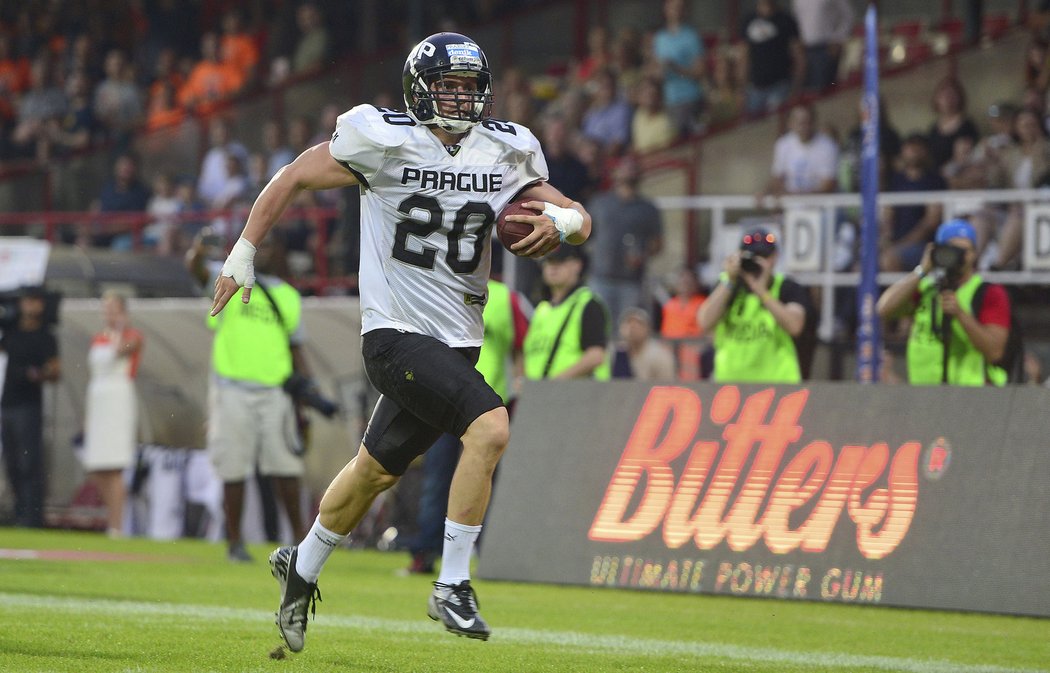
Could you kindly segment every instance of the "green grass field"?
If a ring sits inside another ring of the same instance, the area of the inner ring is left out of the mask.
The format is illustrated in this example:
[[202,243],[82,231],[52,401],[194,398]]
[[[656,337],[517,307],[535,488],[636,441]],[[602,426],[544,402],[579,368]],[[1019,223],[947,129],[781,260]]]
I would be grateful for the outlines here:
[[[1050,620],[854,606],[477,581],[482,613],[494,628],[488,643],[451,636],[424,615],[430,579],[396,575],[407,561],[405,554],[338,550],[320,579],[323,600],[309,629],[306,651],[279,661],[269,657],[280,641],[273,620],[277,589],[264,560],[270,548],[254,546],[255,564],[236,565],[226,562],[223,547],[198,541],[109,540],[95,533],[0,531],[0,671],[29,672],[352,672],[567,672],[646,671],[720,672],[909,671],[920,673],[1027,672],[1050,669]],[[108,554],[111,558],[55,558],[45,550]]]

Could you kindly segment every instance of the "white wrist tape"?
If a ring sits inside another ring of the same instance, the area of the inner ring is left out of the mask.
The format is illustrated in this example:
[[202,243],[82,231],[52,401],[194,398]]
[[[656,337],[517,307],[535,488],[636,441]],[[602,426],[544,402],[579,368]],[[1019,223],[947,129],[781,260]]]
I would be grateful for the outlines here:
[[544,202],[545,204],[543,214],[549,216],[554,223],[555,227],[559,232],[561,241],[564,242],[569,237],[577,233],[582,229],[583,221],[583,215],[573,208],[562,208],[548,202]]
[[242,287],[252,288],[255,280],[254,267],[254,257],[256,253],[256,247],[251,243],[242,237],[238,239],[223,265],[221,272],[222,276],[230,277]]

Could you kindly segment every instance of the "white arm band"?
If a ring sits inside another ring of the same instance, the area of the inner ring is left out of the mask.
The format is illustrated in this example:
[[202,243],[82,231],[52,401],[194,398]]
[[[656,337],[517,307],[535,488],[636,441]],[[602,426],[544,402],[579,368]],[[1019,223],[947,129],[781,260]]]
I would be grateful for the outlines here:
[[223,265],[220,276],[230,277],[242,287],[252,288],[255,280],[254,267],[254,257],[256,253],[256,247],[241,236],[236,242]]
[[548,202],[544,202],[545,204],[543,214],[548,216],[554,223],[555,227],[559,232],[561,241],[565,242],[567,238],[577,233],[582,229],[583,223],[583,217],[580,212],[572,208],[562,208]]

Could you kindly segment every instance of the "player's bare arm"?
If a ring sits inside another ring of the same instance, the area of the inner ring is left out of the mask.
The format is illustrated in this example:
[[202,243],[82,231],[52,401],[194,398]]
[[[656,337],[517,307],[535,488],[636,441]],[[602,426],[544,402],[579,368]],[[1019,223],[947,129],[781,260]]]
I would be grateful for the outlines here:
[[[564,221],[570,218],[575,219],[572,212],[565,214],[565,210],[574,211],[581,219],[566,234],[563,240],[574,245],[580,245],[589,238],[592,227],[591,217],[582,205],[568,198],[553,186],[546,182],[540,182],[523,191],[518,200],[524,200],[524,206],[542,212],[536,216],[520,215],[507,216],[508,221],[517,221],[529,223],[535,227],[533,232],[511,247],[512,251],[519,255],[534,258],[540,258],[551,252],[562,241]],[[563,221],[559,227],[559,218]]]
[[241,286],[245,288],[242,298],[243,303],[248,304],[254,280],[253,262],[255,249],[268,233],[286,209],[302,191],[346,187],[359,184],[354,174],[334,159],[329,152],[329,142],[324,142],[306,150],[291,163],[279,170],[264,188],[254,203],[241,236],[231,252],[216,282],[211,315],[218,315]]

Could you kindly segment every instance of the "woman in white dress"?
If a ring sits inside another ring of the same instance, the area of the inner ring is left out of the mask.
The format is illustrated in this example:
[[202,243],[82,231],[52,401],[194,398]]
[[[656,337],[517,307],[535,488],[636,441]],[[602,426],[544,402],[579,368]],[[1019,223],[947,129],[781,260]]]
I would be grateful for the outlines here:
[[107,511],[107,534],[118,538],[122,533],[126,493],[123,472],[133,461],[137,439],[137,405],[134,383],[143,344],[141,333],[130,326],[125,299],[117,293],[108,292],[103,295],[102,306],[105,328],[94,336],[88,355],[90,378],[86,397],[84,465],[99,491]]

